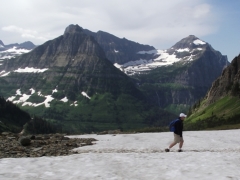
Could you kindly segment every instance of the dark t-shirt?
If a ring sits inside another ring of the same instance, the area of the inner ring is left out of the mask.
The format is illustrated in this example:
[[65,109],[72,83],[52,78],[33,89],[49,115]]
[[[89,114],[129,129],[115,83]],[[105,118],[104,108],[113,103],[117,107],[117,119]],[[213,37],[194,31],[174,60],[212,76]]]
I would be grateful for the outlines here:
[[183,125],[183,123],[181,119],[179,117],[179,121],[176,121],[175,125],[174,123],[175,129],[174,133],[178,135],[180,135],[180,137],[182,137]]

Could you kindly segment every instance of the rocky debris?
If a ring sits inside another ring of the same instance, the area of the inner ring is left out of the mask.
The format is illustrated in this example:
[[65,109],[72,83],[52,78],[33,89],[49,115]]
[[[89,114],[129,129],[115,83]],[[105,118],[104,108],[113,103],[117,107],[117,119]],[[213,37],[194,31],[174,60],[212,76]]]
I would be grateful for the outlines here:
[[91,145],[95,144],[92,142],[97,140],[93,138],[71,138],[65,137],[65,134],[49,134],[45,135],[42,134],[25,136],[21,136],[18,134],[16,134],[8,132],[4,132],[0,134],[0,158],[10,158],[31,157],[54,156],[62,156],[74,154],[78,153],[70,150],[72,150],[72,149],[83,146]]

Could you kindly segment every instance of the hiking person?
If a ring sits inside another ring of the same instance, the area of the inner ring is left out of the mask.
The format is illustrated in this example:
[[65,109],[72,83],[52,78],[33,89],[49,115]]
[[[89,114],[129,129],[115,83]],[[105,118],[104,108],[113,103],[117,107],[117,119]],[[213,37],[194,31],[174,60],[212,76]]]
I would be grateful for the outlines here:
[[165,151],[167,152],[171,151],[169,150],[178,143],[179,143],[179,147],[178,152],[182,152],[182,147],[184,142],[182,134],[183,128],[183,123],[184,119],[188,116],[183,113],[180,113],[180,114],[177,120],[176,119],[174,125],[173,123],[174,129],[174,140],[169,146],[169,148],[166,148]]

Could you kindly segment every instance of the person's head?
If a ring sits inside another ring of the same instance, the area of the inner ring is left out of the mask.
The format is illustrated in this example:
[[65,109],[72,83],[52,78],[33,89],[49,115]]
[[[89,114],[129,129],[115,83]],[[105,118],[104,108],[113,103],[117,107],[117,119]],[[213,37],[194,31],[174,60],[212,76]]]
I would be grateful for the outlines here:
[[181,120],[183,120],[188,116],[183,113],[179,113],[181,114],[179,116]]

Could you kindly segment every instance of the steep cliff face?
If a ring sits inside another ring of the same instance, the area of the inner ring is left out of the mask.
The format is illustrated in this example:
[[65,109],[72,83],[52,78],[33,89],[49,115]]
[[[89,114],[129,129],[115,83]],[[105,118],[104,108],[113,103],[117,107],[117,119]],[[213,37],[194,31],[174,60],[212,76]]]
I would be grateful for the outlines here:
[[230,65],[224,69],[221,75],[213,82],[212,86],[208,92],[206,98],[207,101],[206,102],[207,105],[217,101],[218,100],[223,97],[228,95],[239,96],[240,94],[240,55],[233,59]]
[[127,38],[122,38],[122,39],[108,33],[107,32],[99,31],[96,33],[94,33],[88,30],[84,30],[85,33],[93,36],[103,49],[106,55],[107,59],[108,59],[113,63],[123,64],[130,61],[144,59],[152,59],[154,55],[152,54],[142,54],[138,52],[145,51],[149,51],[154,50],[156,49],[152,46],[140,44],[126,39]]

